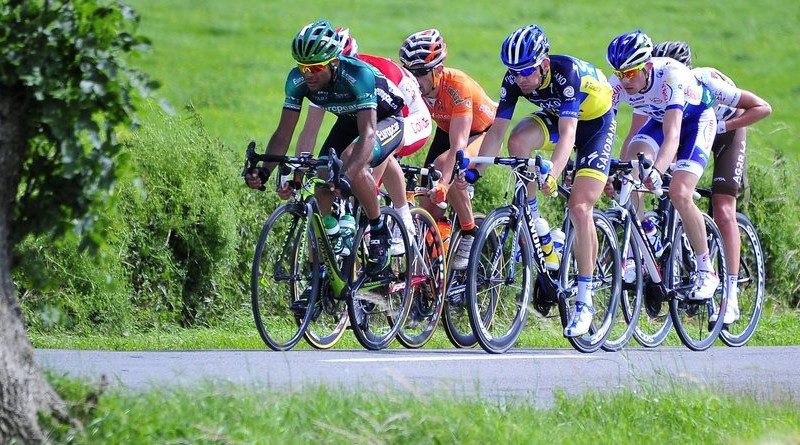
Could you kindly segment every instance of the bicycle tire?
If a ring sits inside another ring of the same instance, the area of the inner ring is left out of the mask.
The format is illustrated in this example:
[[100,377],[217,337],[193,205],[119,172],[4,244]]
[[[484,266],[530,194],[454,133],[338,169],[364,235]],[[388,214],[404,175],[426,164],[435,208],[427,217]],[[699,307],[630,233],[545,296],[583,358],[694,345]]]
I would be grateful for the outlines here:
[[737,212],[736,216],[740,234],[741,242],[738,283],[738,302],[741,316],[738,321],[730,325],[724,325],[720,335],[722,342],[731,347],[740,347],[747,343],[753,335],[759,323],[763,309],[765,294],[765,283],[766,273],[765,258],[760,239],[754,226],[747,216],[741,213]]
[[[288,203],[277,208],[270,216],[262,228],[255,250],[251,271],[251,306],[256,326],[261,338],[270,349],[277,351],[285,351],[294,347],[303,336],[304,331],[313,312],[306,310],[301,314],[295,302],[301,299],[302,294],[306,291],[306,307],[312,307],[320,286],[319,277],[320,264],[318,256],[306,245],[308,227],[307,218],[309,207],[301,203]],[[280,251],[281,255],[271,255],[272,250]],[[310,258],[300,258],[305,253],[311,253]],[[287,284],[288,290],[282,287],[283,282]]]
[[367,240],[369,236],[369,225],[363,217],[353,241],[354,248],[344,270],[348,270],[347,303],[350,325],[359,343],[368,350],[378,350],[386,348],[395,338],[399,329],[404,324],[411,305],[411,255],[407,254],[413,249],[408,234],[398,213],[392,208],[384,206],[381,209],[381,218],[390,231],[397,226],[405,249],[403,254],[391,256],[388,268],[377,276],[367,274],[365,265],[368,257],[367,248]]
[[[498,354],[508,351],[516,342],[525,326],[535,278],[534,273],[533,258],[529,249],[533,244],[526,224],[519,224],[521,231],[518,235],[513,229],[516,224],[513,208],[504,207],[495,210],[486,217],[475,239],[470,255],[467,277],[467,310],[471,327],[477,341],[486,352]],[[516,271],[518,265],[522,277],[513,279],[507,277],[503,272],[507,269]],[[515,243],[521,251],[520,262],[513,255]],[[521,284],[517,289],[510,286],[518,280]],[[521,235],[523,242],[518,242]]]
[[[605,215],[617,232],[623,280],[621,284],[617,318],[609,334],[601,348],[608,352],[615,352],[621,350],[630,342],[637,325],[642,305],[643,291],[643,262],[639,245],[632,238],[630,234],[632,227],[628,224],[627,231],[622,216],[618,210],[605,211]],[[628,258],[632,260],[631,271],[632,277],[626,277],[627,263]]]
[[435,220],[427,211],[420,207],[411,207],[411,213],[415,226],[415,235],[413,239],[413,248],[415,252],[412,263],[412,300],[410,312],[406,322],[398,332],[397,339],[400,344],[407,348],[413,349],[423,347],[432,337],[441,317],[444,304],[444,290],[446,283],[446,273],[443,241],[441,237]]
[[[584,353],[594,352],[602,347],[614,324],[621,286],[621,268],[617,237],[617,233],[612,224],[600,211],[596,210],[592,213],[598,239],[598,250],[593,274],[592,283],[593,304],[596,312],[591,326],[588,333],[577,337],[568,337],[569,343],[578,351]],[[576,294],[577,263],[572,254],[575,243],[576,232],[574,228],[568,232],[565,242],[559,275],[562,287],[569,294]],[[561,314],[562,326],[566,327],[569,318],[567,314],[572,310],[572,305],[560,298],[559,307]]]
[[[711,300],[693,301],[686,298],[675,297],[670,299],[670,313],[676,331],[682,343],[692,351],[702,351],[710,348],[718,337],[723,326],[723,317],[718,317],[715,322],[709,322],[709,317],[716,311],[723,315],[727,304],[727,286],[723,278]],[[665,279],[670,280],[672,288],[679,285],[690,285],[695,266],[695,255],[684,232],[683,223],[679,222],[674,233],[669,259],[665,268]],[[707,240],[710,256],[718,276],[724,278],[727,274],[727,267],[725,254],[720,233],[716,225],[710,216],[703,214],[703,218],[706,228]]]

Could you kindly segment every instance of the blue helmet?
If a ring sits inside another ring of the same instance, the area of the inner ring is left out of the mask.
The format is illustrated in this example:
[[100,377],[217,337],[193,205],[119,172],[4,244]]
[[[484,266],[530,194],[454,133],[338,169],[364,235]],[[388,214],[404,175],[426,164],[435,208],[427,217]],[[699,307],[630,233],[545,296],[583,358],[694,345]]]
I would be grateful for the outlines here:
[[504,65],[513,70],[519,70],[538,66],[547,55],[550,49],[549,42],[543,30],[536,25],[531,24],[518,29],[509,34],[501,46],[500,57]]
[[608,62],[614,69],[622,71],[636,66],[649,60],[652,54],[653,46],[652,40],[642,30],[635,30],[633,32],[622,34],[614,38],[608,46],[607,55]]

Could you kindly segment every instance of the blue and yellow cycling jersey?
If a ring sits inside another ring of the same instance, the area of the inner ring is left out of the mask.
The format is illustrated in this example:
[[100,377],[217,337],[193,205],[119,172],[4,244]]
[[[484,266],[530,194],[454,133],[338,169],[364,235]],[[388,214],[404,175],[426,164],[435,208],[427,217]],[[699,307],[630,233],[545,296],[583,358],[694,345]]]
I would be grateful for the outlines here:
[[602,72],[591,64],[582,60],[567,55],[550,55],[550,67],[540,87],[526,96],[515,82],[516,74],[510,70],[506,72],[501,86],[499,106],[495,117],[511,120],[519,96],[523,97],[538,106],[547,113],[560,117],[573,117],[583,121],[591,120],[600,117],[611,109],[611,88]]
[[354,58],[341,56],[330,83],[327,87],[315,92],[310,92],[300,71],[296,66],[289,72],[285,87],[285,99],[283,107],[292,110],[300,111],[303,99],[307,98],[316,105],[338,116],[355,118],[358,111],[366,109],[376,109],[378,120],[400,113],[403,106],[403,100],[401,96],[392,91],[385,77],[376,69],[364,62]]

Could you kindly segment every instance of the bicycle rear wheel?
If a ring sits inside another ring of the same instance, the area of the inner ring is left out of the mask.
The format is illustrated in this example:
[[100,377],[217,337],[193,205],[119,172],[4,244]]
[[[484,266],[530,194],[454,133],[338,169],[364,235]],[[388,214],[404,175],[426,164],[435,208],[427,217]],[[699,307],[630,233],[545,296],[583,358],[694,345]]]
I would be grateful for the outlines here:
[[392,256],[386,269],[376,274],[368,274],[366,270],[368,255],[367,247],[370,235],[368,224],[363,220],[353,242],[354,248],[345,270],[350,270],[347,297],[351,328],[360,344],[371,351],[385,348],[394,340],[400,328],[404,324],[410,310],[412,289],[411,283],[412,271],[412,245],[400,216],[395,210],[384,206],[381,210],[381,218],[390,232],[397,226],[402,237],[404,253]]
[[[760,319],[763,309],[765,289],[765,256],[758,235],[751,221],[743,214],[737,212],[737,223],[739,228],[741,244],[738,278],[738,287],[737,298],[740,311],[740,319],[729,325],[724,325],[719,338],[727,345],[733,347],[738,347],[747,343],[754,333]],[[734,303],[729,300],[729,305]]]
[[[608,337],[602,346],[603,350],[611,352],[619,351],[625,347],[633,335],[638,322],[642,305],[643,291],[643,265],[641,253],[638,245],[630,234],[632,228],[629,223],[627,227],[619,211],[610,210],[604,213],[616,231],[620,249],[620,257],[622,269],[622,279],[619,303],[615,320]],[[626,212],[625,216],[629,217]]]
[[278,351],[288,350],[295,346],[302,337],[304,330],[312,316],[312,311],[308,311],[306,307],[313,307],[320,285],[319,274],[320,266],[319,259],[315,252],[309,245],[308,207],[301,203],[291,203],[281,206],[275,210],[263,227],[256,246],[251,272],[251,303],[255,323],[262,340],[272,349]]
[[[519,224],[519,233],[511,208],[505,207],[496,210],[488,215],[482,224],[471,251],[467,273],[467,310],[471,327],[478,342],[485,351],[492,353],[502,353],[513,347],[525,325],[534,282],[534,271],[530,249],[533,244],[526,224]],[[521,256],[515,256],[518,249]]]
[[[686,347],[695,351],[701,351],[710,348],[719,335],[723,325],[723,317],[719,316],[715,322],[710,322],[709,317],[716,312],[723,315],[727,304],[727,287],[723,278],[711,299],[705,300],[691,300],[686,297],[686,293],[677,292],[675,297],[670,299],[670,312],[677,334]],[[665,279],[670,280],[671,288],[692,288],[696,268],[696,256],[684,231],[683,223],[679,221],[673,240],[669,260],[666,266]],[[703,218],[705,223],[707,243],[714,270],[719,277],[725,277],[727,272],[726,261],[721,236],[715,223],[709,216],[704,214]]]
[[429,341],[433,335],[440,318],[444,304],[445,272],[445,262],[443,242],[434,219],[428,212],[421,208],[413,207],[411,213],[415,226],[415,235],[413,239],[413,251],[411,284],[412,288],[412,299],[410,312],[405,324],[398,332],[397,337],[398,342],[407,348],[419,348]]
[[[614,324],[621,286],[621,274],[620,259],[616,231],[609,220],[600,211],[594,211],[594,220],[598,242],[598,250],[594,266],[591,289],[593,305],[595,309],[594,319],[588,333],[579,337],[568,337],[569,342],[578,351],[588,353],[596,351],[602,347]],[[573,252],[575,245],[576,230],[573,228],[566,237],[560,273],[562,287],[570,295],[577,295],[577,287],[578,267]],[[567,304],[560,304],[559,308],[565,316],[572,308],[572,302],[568,300]],[[565,327],[569,317],[561,316],[562,323]]]

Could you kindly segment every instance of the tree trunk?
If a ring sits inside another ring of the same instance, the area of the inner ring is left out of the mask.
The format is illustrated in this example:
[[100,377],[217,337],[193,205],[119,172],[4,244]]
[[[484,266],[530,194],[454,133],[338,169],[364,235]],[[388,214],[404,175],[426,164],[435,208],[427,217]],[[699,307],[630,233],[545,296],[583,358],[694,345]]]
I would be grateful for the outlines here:
[[22,90],[0,86],[0,444],[15,439],[28,443],[38,443],[46,440],[38,422],[38,413],[53,415],[60,419],[67,419],[66,405],[45,379],[34,359],[34,353],[28,337],[11,278],[11,254],[13,246],[9,246],[10,234],[13,229],[11,217],[22,170],[22,161],[27,151],[27,141],[25,134],[26,103]]

